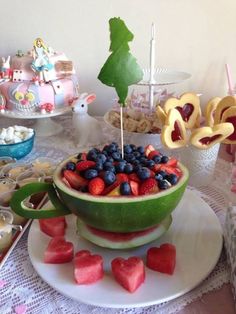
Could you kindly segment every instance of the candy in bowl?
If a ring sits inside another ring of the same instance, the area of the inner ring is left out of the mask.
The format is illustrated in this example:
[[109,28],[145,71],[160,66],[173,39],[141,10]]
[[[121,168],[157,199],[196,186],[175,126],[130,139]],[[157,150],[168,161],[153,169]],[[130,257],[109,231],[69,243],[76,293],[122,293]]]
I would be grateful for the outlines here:
[[[167,230],[171,223],[171,213],[176,207],[183,195],[188,181],[188,170],[175,159],[163,155],[152,146],[144,147],[132,145],[124,145],[124,159],[117,144],[113,143],[101,149],[94,148],[85,153],[73,156],[62,162],[54,172],[53,184],[43,183],[34,183],[26,185],[14,194],[11,203],[13,210],[20,215],[29,218],[48,218],[72,213],[78,217],[77,227],[81,235],[91,241],[101,246],[120,248],[136,246],[149,242],[157,238]],[[23,203],[24,199],[35,193],[47,191],[54,208],[36,211],[26,207]]]

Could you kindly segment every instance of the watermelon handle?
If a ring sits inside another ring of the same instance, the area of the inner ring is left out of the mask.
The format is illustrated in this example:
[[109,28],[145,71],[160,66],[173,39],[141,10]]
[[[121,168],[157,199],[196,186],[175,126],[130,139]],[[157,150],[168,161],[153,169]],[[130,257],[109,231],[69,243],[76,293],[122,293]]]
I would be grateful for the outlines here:
[[[10,202],[10,206],[13,211],[17,214],[26,218],[34,219],[49,218],[67,215],[71,213],[69,209],[62,202],[58,197],[55,189],[52,183],[44,183],[36,182],[25,185],[15,192]],[[41,192],[48,193],[48,197],[51,202],[50,206],[44,207],[40,209],[36,210],[29,207],[24,203],[25,200],[35,194]]]

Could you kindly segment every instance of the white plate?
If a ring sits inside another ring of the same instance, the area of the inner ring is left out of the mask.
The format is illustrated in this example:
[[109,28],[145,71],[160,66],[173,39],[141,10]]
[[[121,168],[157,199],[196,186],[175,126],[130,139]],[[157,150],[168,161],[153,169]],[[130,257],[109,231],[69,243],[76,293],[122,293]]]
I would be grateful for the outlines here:
[[155,83],[151,84],[149,83],[150,77],[150,69],[146,68],[144,69],[143,70],[143,74],[144,73],[142,81],[138,82],[137,85],[167,85],[179,83],[191,77],[191,74],[185,72],[167,69],[165,68],[155,68],[154,75],[154,77]]
[[[215,266],[219,258],[222,248],[222,230],[217,217],[213,211],[201,198],[191,191],[187,190],[181,202],[173,214],[173,224],[167,233],[160,239],[152,243],[133,250],[125,250],[119,251],[100,248],[77,236],[74,225],[75,220],[73,215],[68,217],[68,226],[66,239],[73,242],[76,250],[87,249],[95,253],[101,254],[104,258],[105,276],[102,280],[92,285],[85,286],[76,285],[73,276],[73,267],[72,263],[61,265],[52,265],[43,263],[43,255],[50,238],[39,231],[38,221],[34,221],[31,227],[28,240],[28,249],[31,261],[35,269],[42,278],[50,285],[58,291],[63,294],[78,301],[97,306],[119,308],[138,307],[147,306],[164,302],[179,297],[194,288],[205,279]],[[120,256],[127,257],[135,255],[142,257],[145,262],[145,257],[148,247],[157,246],[166,242],[170,242],[175,244],[177,251],[177,263],[174,275],[170,276],[165,274],[158,273],[146,268],[146,279],[144,284],[140,286],[138,290],[131,294],[116,283],[111,274],[110,267],[110,263],[113,258]]]
[[30,119],[31,119],[50,118],[56,116],[64,114],[71,111],[71,107],[70,106],[66,106],[61,108],[56,109],[51,113],[47,113],[43,114],[39,112],[32,112],[14,111],[7,110],[5,111],[0,113],[0,116],[4,116],[8,118]]

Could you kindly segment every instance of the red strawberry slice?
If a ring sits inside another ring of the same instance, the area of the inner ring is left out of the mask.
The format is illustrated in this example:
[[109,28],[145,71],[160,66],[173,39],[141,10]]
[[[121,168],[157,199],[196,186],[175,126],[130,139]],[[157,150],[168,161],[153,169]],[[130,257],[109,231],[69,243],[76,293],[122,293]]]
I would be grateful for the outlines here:
[[71,187],[78,190],[79,188],[88,184],[88,181],[78,174],[70,170],[64,170],[63,174],[65,178]]
[[139,183],[135,181],[130,180],[132,181],[128,182],[130,183],[131,190],[133,195],[136,196],[140,195],[139,194]]
[[150,153],[150,152],[155,151],[155,148],[151,145],[150,144],[146,146],[145,149],[145,154],[147,158],[148,156]]
[[148,154],[148,159],[151,160],[152,160],[154,156],[159,156],[160,154],[160,152],[156,150],[152,151]]
[[159,191],[159,188],[158,188],[156,180],[153,178],[149,178],[145,180],[141,183],[140,187],[139,192],[140,195],[144,195],[156,193]]
[[174,174],[178,176],[179,177],[183,176],[182,175],[182,171],[178,168],[172,167],[165,165],[161,165],[160,170],[162,170],[168,173],[169,174]]
[[144,264],[142,260],[138,257],[133,256],[133,257],[128,258],[127,260],[123,258],[119,257],[113,259],[111,263],[112,271],[116,281],[127,290],[132,293],[133,292],[138,289],[139,286],[144,282],[145,278],[145,273]]
[[171,275],[175,272],[174,271],[176,263],[176,249],[174,245],[167,243],[160,245],[160,248],[156,247],[154,247],[150,248],[147,252],[147,267],[153,270]]
[[132,173],[128,175],[130,181],[134,181],[138,183],[142,182],[141,181],[137,175],[136,173]]
[[172,157],[171,157],[165,165],[168,166],[172,167],[176,167],[178,163],[178,160],[176,158]]
[[90,194],[95,195],[101,195],[105,187],[105,183],[102,178],[98,177],[95,178],[93,178],[90,182],[89,180],[88,189]]
[[103,278],[104,273],[103,268],[103,260],[101,256],[99,255],[93,255],[87,250],[82,250],[78,252],[77,252],[74,259],[74,274],[75,280],[77,284],[91,284],[96,282],[102,278]]
[[95,166],[97,164],[93,161],[85,160],[86,161],[81,161],[76,164],[76,169],[78,172],[83,171],[84,171]]
[[73,245],[71,242],[67,242],[63,236],[59,236],[51,239],[45,252],[44,253],[44,261],[45,263],[58,264],[67,263],[72,261],[74,253]]
[[65,217],[54,217],[56,218],[39,219],[40,230],[46,234],[52,237],[60,236],[64,236],[65,235],[66,223]]

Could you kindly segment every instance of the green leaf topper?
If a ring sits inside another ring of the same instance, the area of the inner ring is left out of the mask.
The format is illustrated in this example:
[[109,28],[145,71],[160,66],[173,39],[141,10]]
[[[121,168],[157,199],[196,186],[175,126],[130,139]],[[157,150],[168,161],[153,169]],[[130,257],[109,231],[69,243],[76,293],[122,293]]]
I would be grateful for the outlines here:
[[112,52],[103,66],[98,76],[98,78],[102,83],[115,88],[119,99],[119,103],[125,106],[125,101],[128,94],[128,87],[139,82],[143,76],[143,71],[137,63],[135,58],[129,51],[130,49],[128,43],[133,40],[134,36],[125,25],[124,21],[119,18],[113,18],[109,20],[110,30],[110,40],[111,42],[109,51]]

